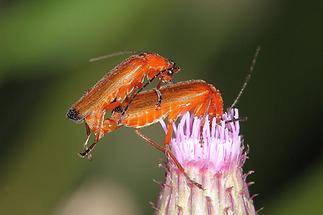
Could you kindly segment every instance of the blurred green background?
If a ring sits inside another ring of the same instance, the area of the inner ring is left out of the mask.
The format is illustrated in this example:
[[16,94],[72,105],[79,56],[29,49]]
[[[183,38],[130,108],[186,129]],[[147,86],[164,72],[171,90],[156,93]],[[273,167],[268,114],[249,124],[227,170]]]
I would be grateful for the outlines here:
[[[65,114],[70,105],[74,102],[103,75],[127,56],[122,56],[94,63],[87,62],[89,58],[124,50],[147,50],[156,52],[175,61],[184,70],[175,77],[175,81],[194,79],[204,79],[221,90],[226,108],[232,103],[244,80],[257,44],[262,46],[253,77],[238,105],[241,116],[248,116],[248,121],[242,123],[242,132],[251,150],[244,171],[252,170],[256,172],[248,179],[257,183],[251,187],[251,194],[259,193],[255,200],[257,209],[264,207],[263,214],[322,214],[323,180],[322,139],[322,118],[323,30],[322,26],[323,8],[319,1],[265,0],[219,0],[157,1],[139,0],[135,1],[71,0],[42,1],[30,0],[2,0],[0,4],[0,86],[2,122],[0,126],[0,210],[2,214],[103,214],[94,212],[99,210],[105,214],[152,214],[153,210],[149,202],[155,202],[160,187],[151,180],[162,180],[164,172],[156,166],[165,157],[136,137],[132,129],[123,128],[103,138],[94,154],[94,160],[90,162],[80,159],[77,155],[85,139],[84,126],[78,125],[65,118]],[[158,125],[144,130],[161,143],[162,133]]]

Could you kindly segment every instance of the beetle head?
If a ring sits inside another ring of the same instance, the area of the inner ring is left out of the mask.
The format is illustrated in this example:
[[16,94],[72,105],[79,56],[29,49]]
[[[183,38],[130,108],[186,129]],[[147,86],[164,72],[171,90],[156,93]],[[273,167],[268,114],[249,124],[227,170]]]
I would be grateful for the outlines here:
[[177,73],[181,70],[180,67],[179,67],[174,63],[176,62],[170,61],[171,62],[171,66],[162,73],[161,78],[163,81],[164,82],[171,82],[172,78],[173,75]]

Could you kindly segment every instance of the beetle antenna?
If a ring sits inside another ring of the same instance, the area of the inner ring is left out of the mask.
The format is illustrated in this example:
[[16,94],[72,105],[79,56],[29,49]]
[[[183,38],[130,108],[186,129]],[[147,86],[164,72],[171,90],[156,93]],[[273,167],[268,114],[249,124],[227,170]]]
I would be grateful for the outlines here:
[[238,95],[232,104],[230,108],[231,109],[237,104],[247,85],[250,80],[252,73],[254,70],[254,69],[256,62],[258,56],[261,48],[262,47],[258,46],[253,57],[249,70],[244,82]]
[[94,62],[99,61],[105,59],[106,59],[117,56],[131,54],[137,54],[142,52],[139,51],[122,51],[118,52],[115,52],[110,54],[97,57],[93,58],[90,59],[89,62]]

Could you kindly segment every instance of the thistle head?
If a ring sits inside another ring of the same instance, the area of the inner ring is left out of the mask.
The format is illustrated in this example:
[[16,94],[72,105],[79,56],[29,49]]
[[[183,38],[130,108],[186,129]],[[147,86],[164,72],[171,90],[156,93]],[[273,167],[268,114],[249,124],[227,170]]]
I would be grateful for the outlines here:
[[[186,113],[181,119],[178,125],[173,126],[175,135],[170,144],[172,151],[191,179],[196,182],[202,185],[203,190],[199,189],[186,181],[184,176],[170,160],[168,163],[168,168],[165,181],[160,194],[156,214],[255,214],[253,202],[249,195],[248,187],[242,169],[244,163],[246,159],[246,154],[243,149],[242,139],[240,135],[240,129],[239,120],[238,109],[233,109],[224,114],[221,121],[218,123],[214,117],[211,121],[208,117],[204,118],[198,118]],[[166,129],[165,123],[161,122],[164,129]]]

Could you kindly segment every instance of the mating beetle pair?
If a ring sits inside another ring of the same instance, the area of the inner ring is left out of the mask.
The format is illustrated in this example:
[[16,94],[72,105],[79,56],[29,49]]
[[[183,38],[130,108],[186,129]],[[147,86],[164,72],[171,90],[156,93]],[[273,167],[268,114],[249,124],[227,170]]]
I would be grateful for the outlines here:
[[[190,181],[199,186],[187,176],[185,170],[169,149],[169,145],[172,135],[172,126],[176,119],[188,111],[199,117],[204,117],[208,115],[210,119],[215,118],[219,122],[223,113],[223,102],[220,92],[212,85],[200,80],[195,80],[182,82],[160,86],[164,82],[172,82],[172,75],[180,71],[180,68],[175,65],[175,63],[155,53],[144,52],[144,53],[132,55],[107,74],[99,81],[67,111],[67,117],[78,123],[85,121],[87,137],[84,147],[84,151],[79,154],[83,157],[91,158],[91,152],[99,140],[106,134],[123,126],[134,128],[137,134],[158,150],[163,152],[171,158],[179,169]],[[163,147],[141,133],[140,128],[145,127],[160,121],[161,120],[167,118],[167,131]],[[231,107],[235,105],[246,86],[254,67],[255,61],[260,49],[259,46],[252,62],[249,73],[238,96]],[[158,78],[157,87],[151,90],[140,92],[156,78]],[[93,143],[88,145],[89,138],[91,133],[95,134],[95,139]],[[106,117],[107,113],[111,116]]]

